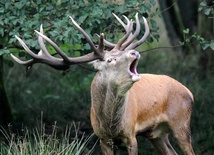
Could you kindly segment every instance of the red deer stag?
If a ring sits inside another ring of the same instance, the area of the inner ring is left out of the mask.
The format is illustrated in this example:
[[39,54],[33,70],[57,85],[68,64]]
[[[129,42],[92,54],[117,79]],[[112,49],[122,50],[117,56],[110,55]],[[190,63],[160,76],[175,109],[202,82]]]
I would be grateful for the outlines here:
[[[66,69],[71,65],[79,63],[91,62],[97,71],[92,83],[91,88],[92,105],[91,106],[91,122],[94,132],[100,139],[101,148],[104,155],[114,155],[114,149],[115,141],[119,140],[126,144],[129,155],[137,155],[138,151],[136,135],[140,133],[150,140],[153,145],[157,148],[162,155],[177,155],[170,143],[168,137],[170,130],[177,140],[180,147],[186,155],[195,155],[191,144],[190,121],[193,104],[193,96],[188,89],[176,80],[164,75],[142,74],[138,74],[136,68],[141,55],[135,49],[145,41],[149,34],[149,28],[146,20],[144,17],[145,33],[140,40],[135,41],[140,31],[140,23],[137,13],[135,17],[136,23],[136,28],[133,32],[133,21],[124,16],[126,24],[119,18],[113,14],[120,24],[124,27],[126,34],[119,40],[117,44],[111,43],[104,39],[104,34],[98,35],[100,44],[96,47],[83,29],[74,21],[72,17],[69,17],[74,25],[83,35],[89,44],[93,52],[83,56],[71,58],[64,54],[54,42],[43,34],[43,30],[41,25],[40,32],[35,31],[38,35],[38,42],[41,48],[40,52],[36,54],[30,50],[24,42],[18,37],[16,37],[25,50],[34,58],[26,61],[20,60],[11,54],[14,60],[21,64],[26,65],[27,67],[31,66],[35,63],[45,63],[56,69]],[[62,58],[54,57],[49,54],[44,44],[43,39],[51,44]],[[104,49],[105,46],[111,49],[110,51]]]

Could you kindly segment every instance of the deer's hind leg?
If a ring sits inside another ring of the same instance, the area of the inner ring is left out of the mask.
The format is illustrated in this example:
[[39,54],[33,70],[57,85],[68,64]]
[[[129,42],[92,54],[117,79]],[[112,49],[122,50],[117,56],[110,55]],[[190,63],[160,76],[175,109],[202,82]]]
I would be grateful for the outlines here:
[[[173,134],[177,141],[180,147],[185,155],[195,155],[195,154],[192,147],[191,140],[190,122],[192,109],[192,103],[190,102],[185,103],[184,101],[183,105],[186,105],[187,108],[182,111],[179,116],[175,116],[169,124],[170,127],[173,133]],[[178,120],[177,118],[179,118],[179,122]]]
[[190,129],[187,125],[186,127],[184,126],[185,127],[180,127],[175,129],[175,127],[172,128],[174,136],[177,140],[178,143],[180,147],[184,153],[186,155],[195,155],[195,154],[192,147],[191,140],[191,136]]
[[163,155],[177,155],[177,154],[171,145],[168,138],[168,134],[163,134],[165,135],[160,135],[162,136],[154,139],[149,139],[150,141],[159,152]]

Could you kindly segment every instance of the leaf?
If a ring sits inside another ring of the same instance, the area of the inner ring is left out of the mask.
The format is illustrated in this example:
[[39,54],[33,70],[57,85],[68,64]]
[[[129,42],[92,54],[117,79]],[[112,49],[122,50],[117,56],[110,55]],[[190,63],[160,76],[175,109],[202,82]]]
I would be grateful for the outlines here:
[[0,56],[4,54],[9,54],[10,52],[10,51],[6,49],[2,49],[1,51],[0,49]]
[[147,39],[148,42],[151,43],[153,42],[153,38],[149,36]]
[[185,34],[189,34],[189,30],[190,31],[188,27],[187,29],[183,30],[184,35]]
[[186,44],[184,42],[180,42],[179,40],[179,44],[183,46],[184,45]]
[[201,44],[205,43],[205,39],[202,37],[199,38]]
[[150,0],[150,2],[154,7],[156,4],[156,0]]
[[145,6],[146,10],[150,12],[151,10],[151,4],[149,3],[145,3]]
[[142,13],[145,13],[146,11],[146,9],[144,5],[142,5],[141,4],[140,9],[139,11]]
[[60,46],[60,49],[62,49],[62,51],[67,52],[70,50],[73,50],[75,48],[69,44],[64,44]]
[[204,14],[206,15],[210,15],[211,11],[211,8],[208,8],[204,10]]
[[0,13],[4,13],[4,8],[0,8]]
[[152,36],[157,40],[155,41],[159,42],[159,38],[160,38],[159,34],[156,34]]
[[154,29],[157,29],[157,24],[155,20],[151,19],[150,20],[151,24]]
[[2,28],[0,28],[0,36],[2,36],[3,38],[4,34],[4,29]]
[[74,54],[75,57],[79,57],[81,55],[80,51],[75,51]]
[[132,1],[128,1],[127,5],[128,7],[132,7],[136,5],[137,1],[135,0],[130,0]]
[[75,44],[75,50],[81,50],[82,49],[82,45],[80,44]]
[[0,56],[4,54],[3,50],[0,50]]
[[5,3],[5,9],[8,9],[10,7],[11,3],[12,2],[8,1]]
[[198,10],[198,12],[201,12],[203,9],[203,7],[199,7]]
[[56,54],[56,52],[54,48],[50,45],[46,46],[48,50],[51,55]]
[[202,49],[205,50],[211,45],[209,44],[204,44],[203,46],[202,44]]
[[200,6],[205,6],[203,7],[207,6],[207,4],[206,0],[202,1],[200,4]]
[[85,50],[90,50],[91,48],[89,44],[85,44],[84,47]]
[[212,40],[210,44],[210,47],[213,51],[214,49],[214,40]]
[[190,39],[185,39],[185,43],[188,43],[186,44],[190,43]]

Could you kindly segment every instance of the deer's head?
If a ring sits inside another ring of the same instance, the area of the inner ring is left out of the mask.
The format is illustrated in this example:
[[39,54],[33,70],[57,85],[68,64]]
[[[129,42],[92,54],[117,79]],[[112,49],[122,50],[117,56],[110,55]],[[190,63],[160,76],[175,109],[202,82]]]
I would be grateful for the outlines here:
[[119,50],[114,50],[112,51],[107,51],[104,56],[103,60],[96,60],[92,62],[93,65],[95,69],[97,69],[100,74],[102,74],[103,78],[107,81],[111,81],[118,85],[122,82],[134,82],[138,80],[139,80],[140,77],[138,73],[136,68],[140,57],[140,53],[134,50],[121,51]]
[[[120,23],[125,29],[126,31],[126,35],[125,35],[119,40],[117,44],[114,44],[104,40],[104,45],[111,49],[110,51],[104,50],[103,54],[103,58],[102,60],[98,59],[92,62],[93,65],[95,69],[97,69],[100,75],[104,79],[101,81],[112,82],[117,85],[121,85],[122,83],[126,83],[126,84],[135,82],[139,80],[140,78],[139,74],[137,72],[137,65],[140,58],[140,54],[134,49],[143,43],[147,37],[149,33],[149,28],[147,22],[145,18],[143,18],[145,25],[145,33],[144,35],[139,41],[135,42],[134,41],[138,35],[140,31],[140,23],[138,18],[138,14],[137,13],[135,17],[136,19],[136,30],[132,34],[133,28],[133,21],[128,19],[125,15],[124,17],[128,23],[126,24],[119,19],[115,14],[113,14]],[[103,38],[103,34],[101,34],[100,38]]]
[[[135,49],[145,41],[149,34],[149,29],[148,24],[145,18],[143,18],[145,26],[145,33],[142,38],[135,42],[136,37],[140,34],[140,24],[138,14],[135,15],[136,27],[135,31],[133,31],[133,21],[128,19],[125,15],[124,17],[126,21],[126,25],[117,15],[113,14],[115,17],[124,28],[127,33],[119,40],[117,44],[111,43],[104,39],[104,34],[98,35],[99,39],[99,45],[96,47],[85,31],[74,21],[72,17],[69,17],[74,25],[83,35],[89,44],[91,48],[94,52],[88,54],[83,56],[77,57],[68,57],[53,41],[43,34],[43,29],[41,25],[40,32],[35,31],[38,35],[38,42],[41,48],[40,53],[36,54],[30,50],[23,40],[16,36],[16,37],[25,50],[34,58],[26,61],[19,60],[18,58],[11,54],[12,58],[19,63],[27,66],[28,67],[32,66],[35,63],[44,63],[49,65],[54,68],[63,70],[69,68],[70,65],[75,64],[89,62],[93,64],[94,68],[98,70],[106,80],[114,81],[117,84],[124,82],[134,82],[140,79],[136,69],[140,55]],[[61,57],[61,58],[51,56],[45,46],[44,39],[51,44]],[[105,50],[105,46],[106,47],[111,50]]]

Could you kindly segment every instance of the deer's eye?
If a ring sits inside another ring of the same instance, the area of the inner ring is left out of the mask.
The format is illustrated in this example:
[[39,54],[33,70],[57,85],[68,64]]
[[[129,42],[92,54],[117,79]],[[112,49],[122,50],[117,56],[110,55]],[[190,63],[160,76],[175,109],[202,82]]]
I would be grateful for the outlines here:
[[113,64],[113,67],[116,63],[116,58],[112,57],[110,58],[108,58],[106,62],[108,63],[108,65],[112,66]]
[[111,58],[110,58],[106,61],[109,63],[111,63],[113,59]]

